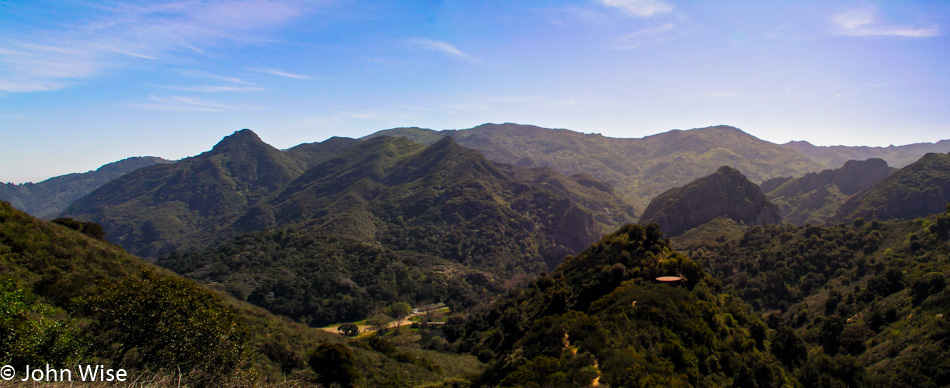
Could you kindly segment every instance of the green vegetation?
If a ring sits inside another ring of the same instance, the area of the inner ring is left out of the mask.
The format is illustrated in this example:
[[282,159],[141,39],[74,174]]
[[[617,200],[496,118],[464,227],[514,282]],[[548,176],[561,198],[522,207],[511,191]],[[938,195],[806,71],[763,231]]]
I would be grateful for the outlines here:
[[[767,351],[767,327],[741,300],[720,293],[718,283],[705,274],[699,263],[672,251],[657,226],[628,225],[596,243],[576,257],[569,258],[550,275],[542,275],[525,287],[514,289],[504,298],[466,320],[451,319],[445,329],[448,340],[456,341],[460,350],[470,352],[491,363],[490,369],[477,379],[477,384],[512,386],[585,386],[595,381],[612,386],[781,386],[789,384],[789,379],[779,361]],[[653,280],[658,276],[674,274],[684,279],[680,285],[660,284]]]
[[478,282],[484,275],[466,270],[458,265],[438,258],[397,252],[364,243],[338,238],[324,237],[303,231],[280,229],[248,234],[206,251],[170,255],[159,260],[157,264],[226,292],[241,300],[246,300],[277,314],[283,315],[315,327],[364,319],[373,311],[395,301],[410,302],[417,305],[445,301],[458,310],[471,307],[501,290]]
[[[0,360],[13,365],[67,365],[92,363],[124,368],[138,381],[152,381],[176,384],[179,377],[185,385],[245,386],[260,383],[312,384],[327,378],[309,369],[306,356],[325,343],[347,347],[346,337],[309,328],[289,320],[276,317],[256,307],[221,296],[142,261],[111,244],[87,236],[63,226],[38,220],[12,208],[8,203],[0,202],[0,278]],[[411,352],[415,358],[406,362],[370,349],[351,347],[356,370],[363,371],[355,381],[356,386],[409,386],[451,380],[477,371],[479,363],[470,357],[409,348],[410,344],[399,344],[399,352]],[[455,367],[459,363],[469,363],[469,369]]]
[[13,184],[9,183],[0,183],[0,201],[10,202],[13,206],[26,212],[36,217],[48,220],[57,216],[70,204],[108,182],[135,170],[157,164],[166,164],[171,162],[161,158],[153,157],[134,157],[107,164],[94,171],[83,173],[75,173],[51,178],[38,183]]
[[78,220],[97,222],[104,227],[108,239],[143,257],[157,257],[178,249],[190,249],[242,233],[241,227],[227,228],[248,211],[254,204],[293,179],[303,171],[301,164],[284,153],[264,143],[250,130],[242,130],[224,139],[208,152],[170,164],[160,165],[134,171],[108,183],[70,205],[62,214]]
[[806,386],[826,386],[842,384],[850,386],[944,386],[950,383],[950,373],[946,361],[950,355],[950,325],[944,315],[950,306],[950,290],[946,287],[950,266],[950,211],[909,221],[868,222],[860,218],[851,223],[832,226],[812,226],[771,225],[752,227],[739,239],[719,243],[710,242],[683,248],[685,253],[703,262],[712,275],[722,280],[725,288],[733,290],[765,317],[771,327],[780,329],[771,333],[772,350],[792,371],[798,382]]

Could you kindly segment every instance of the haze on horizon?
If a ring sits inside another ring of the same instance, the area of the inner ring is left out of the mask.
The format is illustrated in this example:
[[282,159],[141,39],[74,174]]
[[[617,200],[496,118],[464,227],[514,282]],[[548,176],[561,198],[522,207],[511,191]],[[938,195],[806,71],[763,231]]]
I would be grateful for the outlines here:
[[817,145],[897,145],[946,139],[950,117],[950,75],[945,70],[950,54],[950,2],[688,2],[672,0],[623,0],[488,2],[438,1],[382,3],[359,1],[229,0],[163,2],[144,1],[105,3],[74,1],[0,2],[0,135],[0,181],[27,182],[90,169],[130,156],[149,155],[175,159],[198,154],[237,129],[250,128],[279,149],[336,136],[358,137],[387,128],[413,126],[436,129],[464,129],[488,122],[512,122],[620,137],[641,137],[670,130],[726,124],[776,144],[801,139]]

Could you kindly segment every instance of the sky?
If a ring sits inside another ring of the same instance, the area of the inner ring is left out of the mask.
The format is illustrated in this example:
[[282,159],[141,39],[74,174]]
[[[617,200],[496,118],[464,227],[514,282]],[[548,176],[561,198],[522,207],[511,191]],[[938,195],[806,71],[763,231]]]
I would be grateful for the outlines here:
[[33,182],[72,172],[82,172],[131,156],[158,156],[174,160],[204,152],[225,136],[243,128],[253,129],[265,142],[282,149],[335,136],[360,137],[383,129],[413,126],[435,129],[465,129],[485,123],[513,122],[618,137],[641,137],[671,130],[728,124],[773,143],[805,140],[817,145],[897,145],[950,139],[950,1],[696,1],[660,0],[501,1],[191,0],[178,1],[0,0],[0,182]]

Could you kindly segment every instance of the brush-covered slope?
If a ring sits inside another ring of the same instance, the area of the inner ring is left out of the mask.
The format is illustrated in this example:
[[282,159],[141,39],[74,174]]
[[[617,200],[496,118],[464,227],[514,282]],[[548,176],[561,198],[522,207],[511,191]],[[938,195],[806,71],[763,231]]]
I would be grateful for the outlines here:
[[879,147],[857,146],[815,146],[805,141],[792,141],[781,146],[801,152],[816,161],[825,165],[829,168],[837,168],[849,160],[865,160],[871,158],[877,158],[885,160],[891,166],[901,168],[914,162],[927,153],[950,153],[950,140],[942,140],[935,143],[920,143],[898,146]]
[[833,220],[842,221],[861,217],[867,219],[910,219],[936,213],[942,212],[950,201],[950,154],[931,153],[926,155],[919,160],[895,172],[877,184],[856,194],[838,208],[832,217]]
[[232,234],[227,228],[248,210],[252,205],[281,188],[303,172],[301,163],[265,143],[252,131],[245,129],[225,138],[210,151],[166,165],[158,165],[138,170],[110,182],[77,201],[64,211],[64,216],[100,223],[105,229],[107,238],[134,253],[146,257],[156,257],[177,249],[189,249]]
[[133,157],[104,165],[96,170],[83,173],[75,173],[51,178],[38,183],[13,184],[9,183],[0,184],[0,201],[10,202],[13,206],[41,219],[50,219],[54,218],[73,202],[91,192],[97,188],[110,181],[135,170],[157,164],[166,164],[172,162],[156,157]]
[[856,219],[853,223],[828,226],[765,225],[753,227],[736,240],[695,245],[682,252],[704,263],[708,272],[751,304],[756,311],[766,316],[770,327],[777,329],[770,338],[773,348],[803,386],[948,386],[950,382],[950,323],[946,315],[950,305],[950,290],[947,286],[950,273],[950,211],[910,221],[867,221]]
[[439,258],[404,251],[397,252],[371,244],[338,237],[328,237],[301,230],[280,229],[256,232],[240,236],[211,249],[170,255],[161,258],[155,263],[273,312],[314,327],[326,326],[334,323],[359,321],[371,316],[373,311],[396,302],[406,302],[415,307],[444,301],[453,311],[463,310],[488,299],[498,288],[483,290],[488,284],[479,282],[485,275]]
[[809,173],[802,177],[789,180],[767,191],[765,185],[761,186],[767,197],[781,209],[785,221],[798,225],[810,224],[821,224],[828,220],[835,210],[851,196],[860,191],[870,187],[887,177],[891,170],[883,159],[869,159],[865,161],[848,160],[840,169],[826,170],[819,173]]
[[749,181],[744,175],[734,168],[723,166],[711,175],[697,179],[684,186],[672,189],[654,198],[641,217],[640,223],[657,222],[665,234],[674,236],[723,216],[738,222],[757,225],[782,222],[778,207],[771,203],[760,190],[758,186]]
[[127,369],[129,382],[144,386],[216,386],[329,385],[324,377],[316,375],[308,365],[308,354],[326,344],[350,354],[354,375],[348,376],[355,386],[414,386],[434,383],[477,371],[479,363],[468,356],[454,355],[390,345],[387,355],[366,345],[308,327],[213,292],[134,257],[113,244],[97,240],[60,225],[38,220],[0,201],[0,332],[0,362],[22,372],[26,365],[47,365],[57,369],[89,364]]
[[[474,314],[466,321],[452,321],[445,329],[451,340],[458,338],[460,348],[492,362],[490,369],[476,380],[476,385],[575,387],[596,385],[623,386],[710,386],[777,387],[789,384],[784,370],[768,350],[766,325],[743,302],[719,292],[717,282],[708,277],[697,262],[672,251],[657,226],[627,225],[561,264],[552,274],[540,276],[525,287],[517,288],[485,310]],[[665,275],[678,275],[684,279],[679,285],[658,283],[654,278]]]
[[451,136],[461,145],[481,151],[488,159],[523,166],[546,166],[566,174],[584,173],[615,186],[621,195],[642,207],[658,194],[714,172],[718,166],[729,165],[738,169],[756,182],[779,176],[799,176],[809,172],[822,170],[823,166],[796,151],[758,139],[733,127],[719,126],[682,131],[677,130],[637,139],[608,138],[597,134],[585,134],[563,129],[551,129],[507,123],[503,124],[487,124],[464,130],[435,132],[416,128],[383,131],[379,134],[406,136],[422,141],[435,141],[436,135]]
[[395,250],[409,250],[439,256],[472,266],[510,274],[517,269],[534,272],[560,260],[564,255],[579,251],[609,228],[635,217],[632,207],[617,196],[609,186],[585,176],[566,177],[551,170],[496,165],[477,152],[460,146],[450,138],[445,138],[427,147],[402,138],[381,137],[368,140],[310,169],[258,210],[276,225],[298,224],[323,233],[369,242],[377,241]]
[[356,139],[341,137],[332,137],[322,142],[306,143],[295,146],[285,150],[285,153],[292,158],[301,162],[304,167],[309,168],[331,158],[336,154],[349,148],[360,142]]

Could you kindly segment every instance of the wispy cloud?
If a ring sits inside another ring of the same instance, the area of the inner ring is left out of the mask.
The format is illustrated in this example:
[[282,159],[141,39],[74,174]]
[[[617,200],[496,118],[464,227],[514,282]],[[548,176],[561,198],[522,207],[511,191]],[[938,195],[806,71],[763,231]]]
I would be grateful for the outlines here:
[[223,76],[200,71],[189,70],[181,73],[186,76],[195,77],[213,79],[237,84],[255,86],[256,84],[244,80],[236,77]]
[[225,92],[251,92],[268,90],[267,88],[251,86],[222,86],[210,85],[188,86],[173,86],[167,85],[147,84],[148,86],[166,89],[185,91],[208,93]]
[[464,59],[469,59],[468,55],[450,43],[441,40],[423,39],[412,39],[408,42],[419,49],[430,50],[439,52],[449,56]]
[[151,102],[139,103],[130,103],[125,105],[137,108],[149,110],[184,112],[220,112],[238,109],[262,109],[257,107],[239,106],[231,105],[204,99],[186,96],[174,96],[162,97],[151,95],[150,98]]
[[305,11],[305,3],[294,0],[215,0],[207,1],[183,0],[177,2],[158,4],[134,4],[111,2],[104,6],[90,6],[88,13],[97,16],[66,25],[52,25],[40,28],[20,29],[0,39],[0,91],[13,92],[31,92],[60,89],[113,70],[134,66],[137,61],[177,61],[182,56],[194,55],[207,56],[206,51],[223,42],[244,44],[267,42],[266,31],[287,22]]
[[657,14],[671,12],[673,8],[670,4],[657,0],[597,0],[602,4],[606,6],[618,9],[626,14],[638,17],[649,17]]
[[271,68],[252,68],[248,70],[262,73],[267,74],[284,77],[298,79],[310,79],[311,77],[303,75],[292,73]]
[[940,28],[935,26],[916,26],[894,25],[879,21],[876,10],[872,9],[858,9],[840,13],[832,17],[832,21],[836,26],[838,34],[849,36],[890,36],[912,38],[922,38],[940,36],[943,34]]

